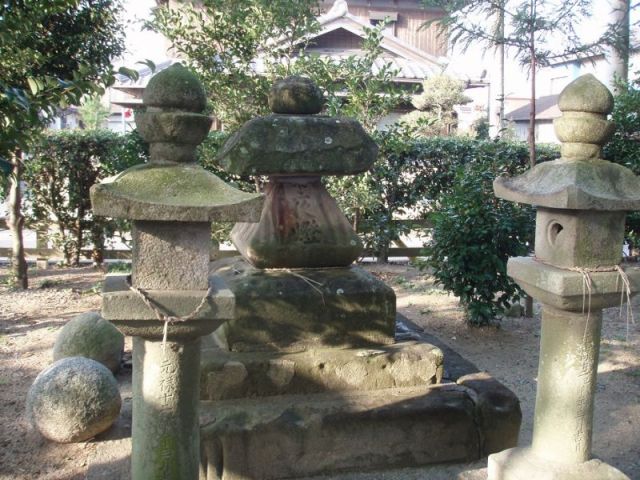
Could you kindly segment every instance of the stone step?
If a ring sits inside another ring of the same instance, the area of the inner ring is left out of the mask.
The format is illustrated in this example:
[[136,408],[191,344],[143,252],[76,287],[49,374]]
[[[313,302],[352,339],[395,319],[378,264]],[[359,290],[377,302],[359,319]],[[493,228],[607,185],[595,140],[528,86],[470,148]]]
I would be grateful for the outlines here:
[[438,463],[471,461],[516,445],[521,417],[519,402],[510,391],[486,374],[474,374],[460,379],[458,384],[445,384],[427,387],[407,387],[371,391],[306,395],[287,395],[255,399],[232,400],[202,403],[203,426],[201,432],[202,456],[206,480],[273,480],[298,478],[321,474],[421,466]]
[[441,382],[443,372],[443,352],[429,343],[403,342],[374,349],[340,349],[334,348],[316,349],[295,353],[257,352],[248,353],[227,351],[213,348],[204,348],[202,352],[201,395],[202,400],[221,400],[291,394],[308,394],[328,392],[362,391],[396,387],[424,386]]

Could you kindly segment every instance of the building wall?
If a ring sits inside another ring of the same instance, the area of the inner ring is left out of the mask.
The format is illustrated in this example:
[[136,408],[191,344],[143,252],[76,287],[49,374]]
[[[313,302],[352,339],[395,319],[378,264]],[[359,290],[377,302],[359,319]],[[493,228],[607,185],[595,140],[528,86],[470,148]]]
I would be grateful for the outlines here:
[[[435,56],[447,56],[447,45],[446,38],[439,36],[437,25],[434,24],[424,29],[419,29],[425,23],[442,17],[442,13],[434,9],[425,9],[420,0],[348,0],[349,13],[362,19],[366,22],[370,22],[371,12],[397,12],[398,17],[393,26],[393,34],[410,45]],[[333,0],[321,1],[321,9],[324,13],[329,10],[333,4]]]
[[[552,120],[538,120],[536,123],[536,132],[535,130],[536,143],[560,143],[556,136]],[[528,141],[528,131],[529,125],[528,121],[518,121],[513,123],[514,130],[517,139],[523,141]]]

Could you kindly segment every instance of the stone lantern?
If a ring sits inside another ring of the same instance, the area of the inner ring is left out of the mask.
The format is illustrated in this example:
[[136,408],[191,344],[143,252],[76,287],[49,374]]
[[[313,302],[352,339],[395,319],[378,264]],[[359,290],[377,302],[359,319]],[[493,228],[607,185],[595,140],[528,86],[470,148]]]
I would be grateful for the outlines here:
[[102,314],[125,334],[133,337],[133,373],[132,478],[136,480],[162,479],[195,480],[199,474],[199,408],[200,338],[216,329],[224,321],[233,317],[235,305],[234,295],[220,281],[209,277],[212,221],[256,221],[263,203],[261,196],[238,191],[195,164],[195,149],[210,131],[211,119],[201,113],[206,105],[205,93],[197,78],[179,63],[152,77],[142,98],[146,110],[136,114],[136,123],[142,136],[150,145],[150,162],[127,170],[93,187],[91,193],[93,210],[96,215],[132,220],[132,276],[107,276],[103,294]]
[[562,143],[560,159],[540,164],[519,177],[495,179],[494,188],[496,196],[509,200],[537,206],[535,256],[511,258],[508,263],[508,274],[531,296],[543,304],[538,382],[532,446],[507,450],[489,457],[489,480],[553,480],[628,479],[626,475],[591,456],[593,410],[603,308],[620,305],[621,289],[630,295],[637,293],[640,281],[640,268],[620,268],[626,211],[640,210],[640,181],[628,168],[600,159],[601,148],[613,132],[613,125],[606,118],[613,108],[613,96],[593,75],[585,75],[570,83],[560,95],[559,104],[562,116],[554,122],[556,133]]

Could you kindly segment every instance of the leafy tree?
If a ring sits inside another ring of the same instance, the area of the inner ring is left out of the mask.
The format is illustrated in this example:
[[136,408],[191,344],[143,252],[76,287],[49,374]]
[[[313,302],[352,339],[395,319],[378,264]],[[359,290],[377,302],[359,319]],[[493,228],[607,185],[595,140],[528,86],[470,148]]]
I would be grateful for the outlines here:
[[[459,44],[465,51],[471,44],[482,44],[488,49],[500,46],[512,52],[521,65],[528,69],[531,87],[529,132],[528,137],[531,167],[536,163],[535,125],[536,74],[539,68],[547,66],[554,60],[580,57],[596,52],[603,39],[587,44],[582,42],[576,30],[580,20],[589,16],[591,0],[575,0],[560,2],[548,2],[541,0],[424,0],[425,5],[442,8],[445,12],[444,19],[438,20],[442,32],[446,32],[453,44]],[[489,22],[483,22],[478,20],[497,16],[504,19],[504,27],[498,28]]]
[[35,143],[30,150],[31,158],[25,165],[25,179],[29,185],[26,196],[31,205],[31,225],[48,233],[50,224],[55,225],[55,232],[51,237],[54,244],[62,250],[66,265],[78,265],[82,249],[87,242],[87,233],[93,246],[92,258],[96,264],[102,263],[105,239],[122,226],[116,221],[92,216],[89,192],[91,186],[105,178],[146,160],[148,155],[144,144],[136,131],[120,134],[106,130],[63,130],[46,132]]
[[103,128],[110,112],[108,108],[103,105],[99,95],[96,95],[85,98],[78,110],[82,124],[82,128],[92,130]]
[[419,133],[425,136],[434,136],[444,134],[450,134],[456,128],[457,122],[454,106],[468,103],[473,100],[464,94],[465,86],[464,82],[451,77],[445,74],[431,76],[423,81],[421,94],[413,97],[412,103],[417,110],[403,116],[402,121],[417,127]]
[[[612,138],[605,146],[603,150],[603,158],[623,165],[631,169],[635,174],[640,175],[640,114],[640,78],[632,82],[617,82],[614,106],[611,118],[615,125],[615,132]],[[640,212],[634,212],[627,215],[626,232],[627,238],[635,249],[640,248]]]
[[0,156],[12,166],[9,194],[9,223],[13,238],[13,270],[17,285],[23,288],[28,286],[27,271],[22,238],[24,219],[21,210],[21,194],[20,187],[24,166],[23,162],[34,141],[55,114],[56,109],[79,103],[85,94],[102,93],[105,84],[113,81],[111,59],[123,53],[122,28],[116,17],[121,6],[119,0],[36,0],[31,1],[3,2],[0,6],[0,50],[2,54],[0,73]]
[[255,116],[267,113],[267,95],[273,79],[258,69],[268,70],[275,64],[285,63],[285,69],[291,66],[291,59],[307,35],[317,28],[316,17],[319,12],[316,0],[205,0],[201,2],[184,2],[176,6],[168,4],[155,9],[153,21],[148,26],[162,34],[171,42],[173,51],[185,59],[186,63],[200,76],[215,108],[215,113],[231,131]]

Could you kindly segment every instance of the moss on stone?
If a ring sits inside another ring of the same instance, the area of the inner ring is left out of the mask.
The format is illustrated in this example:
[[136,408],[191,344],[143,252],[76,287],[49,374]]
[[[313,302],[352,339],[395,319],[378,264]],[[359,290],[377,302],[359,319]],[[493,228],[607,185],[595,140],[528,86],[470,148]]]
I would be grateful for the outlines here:
[[195,74],[182,65],[177,63],[153,76],[146,87],[143,98],[144,105],[154,107],[169,109],[177,109],[195,112],[199,112],[203,111],[206,105],[206,97],[204,89]]

